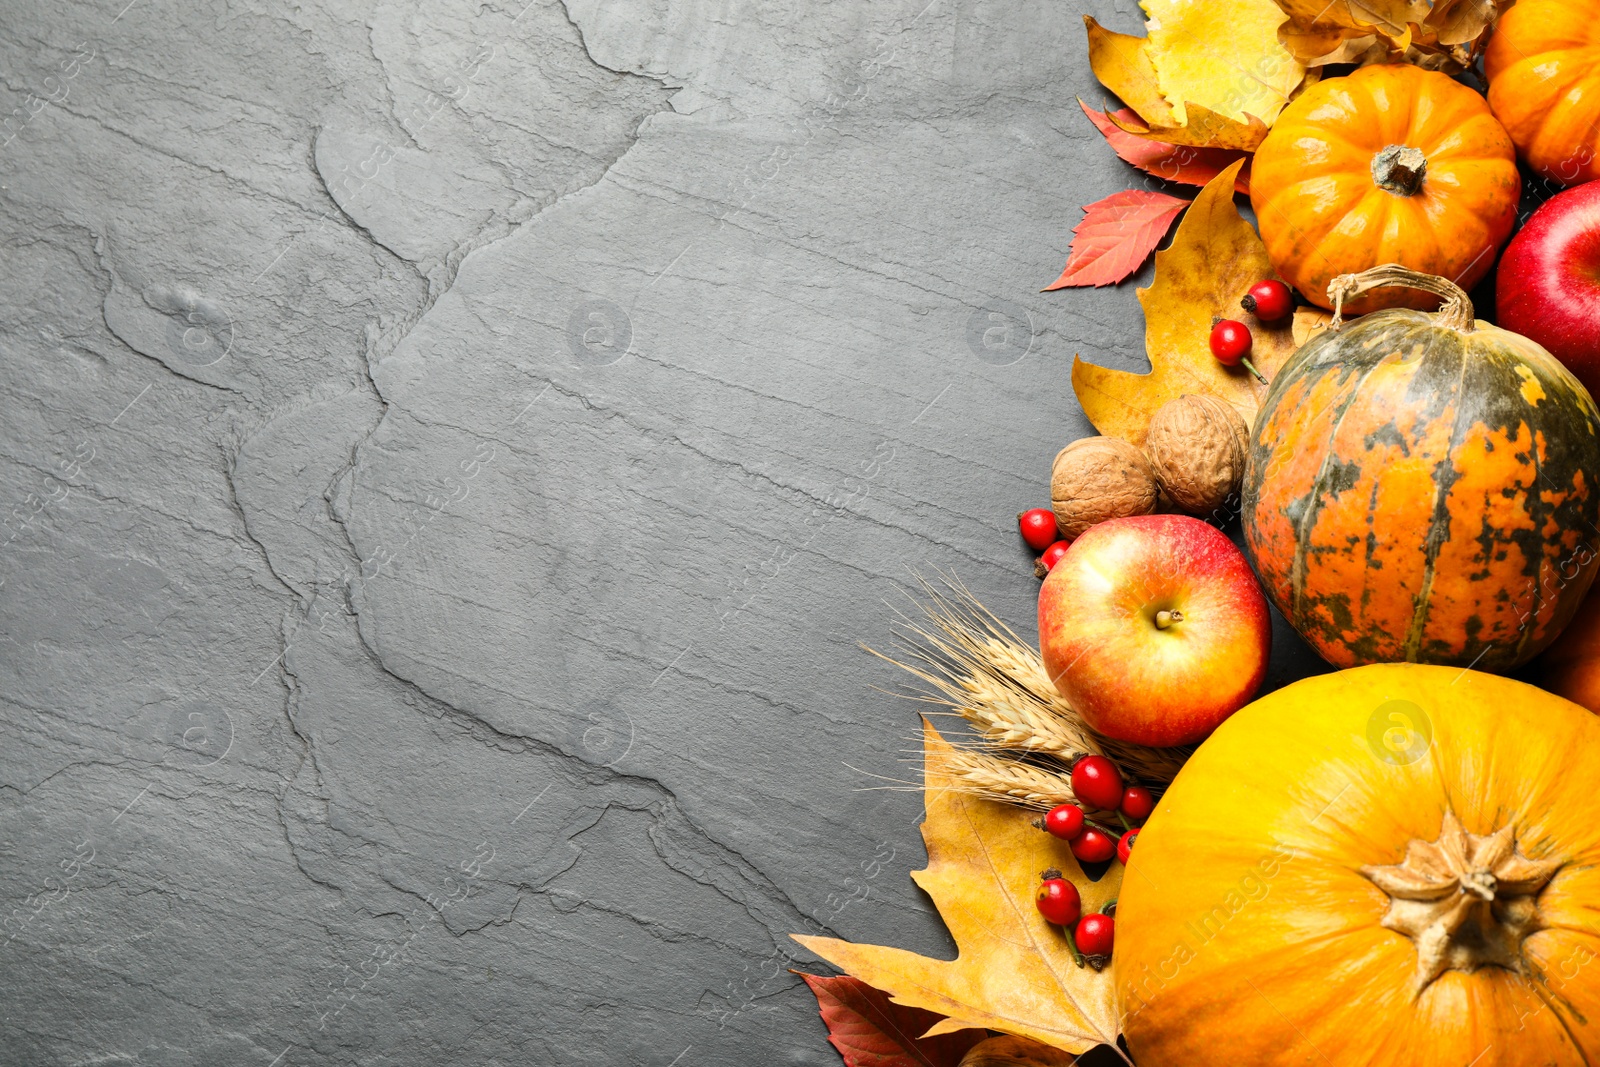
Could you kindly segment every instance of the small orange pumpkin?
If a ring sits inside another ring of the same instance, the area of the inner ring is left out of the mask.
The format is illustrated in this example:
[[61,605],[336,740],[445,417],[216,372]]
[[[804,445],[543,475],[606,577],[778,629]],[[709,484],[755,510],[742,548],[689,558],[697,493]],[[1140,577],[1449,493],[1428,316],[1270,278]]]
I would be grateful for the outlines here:
[[[1312,301],[1328,308],[1327,286],[1334,277],[1390,262],[1449,279],[1469,290],[1493,265],[1495,252],[1512,232],[1521,189],[1512,142],[1479,95],[1440,73],[1402,64],[1363,67],[1346,77],[1328,78],[1307,89],[1283,111],[1252,161],[1251,198],[1271,261],[1280,275]],[[1394,306],[1429,307],[1426,295],[1385,288],[1347,307],[1354,314]]]
[[1600,177],[1600,50],[1600,5],[1588,0],[1523,0],[1501,17],[1485,54],[1485,72],[1489,82],[1488,103],[1531,169],[1561,184],[1575,185]]
[[1472,671],[1411,664],[1381,664],[1302,680],[1251,704],[1226,721],[1184,766],[1133,847],[1118,902],[1114,969],[1127,1043],[1139,1065],[1362,1065],[1366,1067],[1585,1067],[1600,1062],[1600,826],[1593,792],[1600,768],[1600,718],[1529,685]]

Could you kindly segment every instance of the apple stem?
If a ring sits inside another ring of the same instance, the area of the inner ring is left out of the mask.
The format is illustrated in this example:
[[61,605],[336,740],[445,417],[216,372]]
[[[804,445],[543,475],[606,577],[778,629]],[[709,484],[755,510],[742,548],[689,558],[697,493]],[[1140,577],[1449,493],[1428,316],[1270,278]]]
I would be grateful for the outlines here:
[[1256,378],[1261,384],[1266,385],[1270,384],[1267,379],[1254,365],[1246,356],[1240,361]]
[[1120,839],[1124,831],[1114,829],[1107,825],[1094,820],[1085,818],[1085,824],[1099,830],[1111,837],[1116,839]]
[[1155,618],[1155,624],[1158,629],[1164,630],[1170,628],[1173,624],[1183,622],[1183,616],[1180,610],[1163,610],[1157,612]]
[[1117,811],[1118,818],[1122,823],[1125,831],[1130,830],[1134,828],[1133,823],[1121,811]]

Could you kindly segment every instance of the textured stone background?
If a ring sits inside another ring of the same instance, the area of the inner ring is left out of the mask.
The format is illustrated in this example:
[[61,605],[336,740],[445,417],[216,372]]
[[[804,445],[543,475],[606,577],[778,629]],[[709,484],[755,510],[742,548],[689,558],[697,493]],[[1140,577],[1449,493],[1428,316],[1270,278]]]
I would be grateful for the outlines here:
[[[1135,32],[1133,1],[429,0],[6,3],[0,39],[6,141],[0,152],[1,277],[0,560],[0,905],[0,1059],[4,1064],[837,1064],[794,966],[813,965],[786,935],[817,931],[948,953],[946,933],[905,872],[921,865],[918,795],[875,786],[916,777],[914,706],[873,691],[901,680],[856,645],[883,642],[914,572],[952,571],[1029,634],[1035,585],[1012,515],[1042,500],[1050,456],[1088,429],[1067,386],[1073,352],[1113,366],[1144,366],[1134,290],[1039,294],[1060,269],[1079,205],[1136,182],[1079,114],[1074,98],[1105,99],[1087,71],[1081,13]],[[1280,626],[1274,685],[1309,662]]]

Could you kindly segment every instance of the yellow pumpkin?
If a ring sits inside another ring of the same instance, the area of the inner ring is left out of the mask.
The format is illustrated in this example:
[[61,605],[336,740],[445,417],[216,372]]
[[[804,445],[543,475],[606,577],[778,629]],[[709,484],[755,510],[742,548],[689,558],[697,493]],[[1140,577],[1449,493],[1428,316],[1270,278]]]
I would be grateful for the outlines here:
[[[1497,248],[1512,234],[1520,191],[1513,144],[1480,95],[1441,73],[1401,64],[1362,67],[1348,76],[1323,79],[1286,107],[1257,151],[1251,165],[1250,196],[1272,264],[1279,274],[1313,303],[1332,308],[1327,285],[1336,276],[1390,263],[1448,278],[1468,290],[1492,268]],[[1346,304],[1354,314],[1391,306],[1432,307],[1425,294],[1387,287]]]
[[1252,703],[1224,723],[1182,769],[1133,849],[1117,913],[1116,978],[1127,1042],[1139,1067],[1293,1064],[1377,1067],[1576,1067],[1600,1062],[1600,717],[1560,698],[1504,677],[1431,665],[1379,664],[1306,679]]
[[1533,170],[1561,184],[1574,185],[1600,177],[1600,47],[1600,5],[1590,0],[1522,0],[1501,17],[1484,55],[1490,107],[1510,135],[1518,151]]

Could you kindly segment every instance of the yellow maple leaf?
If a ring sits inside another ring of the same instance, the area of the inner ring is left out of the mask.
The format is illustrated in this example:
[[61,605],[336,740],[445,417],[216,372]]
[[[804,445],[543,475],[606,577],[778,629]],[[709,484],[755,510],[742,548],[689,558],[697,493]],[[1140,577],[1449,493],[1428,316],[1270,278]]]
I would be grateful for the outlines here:
[[1274,0],[1232,0],[1226,4],[1210,0],[1141,0],[1148,17],[1148,46],[1162,93],[1173,106],[1177,125],[1187,124],[1185,102],[1192,101],[1224,117],[1247,123],[1249,115],[1270,126],[1305,75],[1305,69],[1279,41],[1277,30],[1285,15]]
[[970,795],[940,769],[941,757],[953,748],[924,720],[926,818],[921,828],[929,859],[927,868],[911,875],[933,900],[959,949],[956,960],[944,961],[893,948],[855,944],[831,938],[798,936],[794,939],[822,958],[890,995],[894,1002],[936,1012],[947,1017],[928,1031],[929,1036],[970,1027],[987,1028],[1035,1040],[1077,1055],[1099,1044],[1114,1044],[1119,1028],[1112,974],[1077,966],[1062,929],[1045,922],[1033,902],[1042,871],[1054,867],[1079,886],[1085,915],[1111,902],[1120,888],[1122,867],[1115,863],[1099,882],[1087,881],[1066,843],[1034,828],[1028,811]]
[[[1153,369],[1143,374],[1100,367],[1075,356],[1071,384],[1086,415],[1098,431],[1142,446],[1152,414],[1166,402],[1184,394],[1209,393],[1227,400],[1251,423],[1267,388],[1244,369],[1224,367],[1210,352],[1209,336],[1215,317],[1245,321],[1253,333],[1252,362],[1269,378],[1299,346],[1295,321],[1263,323],[1244,312],[1239,302],[1252,284],[1275,276],[1262,240],[1233,204],[1233,183],[1242,162],[1234,164],[1210,181],[1187,210],[1169,248],[1157,253],[1153,285],[1137,292],[1146,318],[1146,350]],[[1299,315],[1299,332],[1304,336],[1322,316],[1320,312]]]
[[1141,38],[1109,31],[1085,15],[1091,67],[1099,81],[1142,118],[1147,127],[1123,126],[1129,132],[1168,143],[1205,147],[1224,147],[1253,151],[1306,75],[1306,69],[1279,40],[1278,29],[1285,15],[1273,0],[1241,0],[1225,5],[1209,0],[1144,0],[1148,37]]

